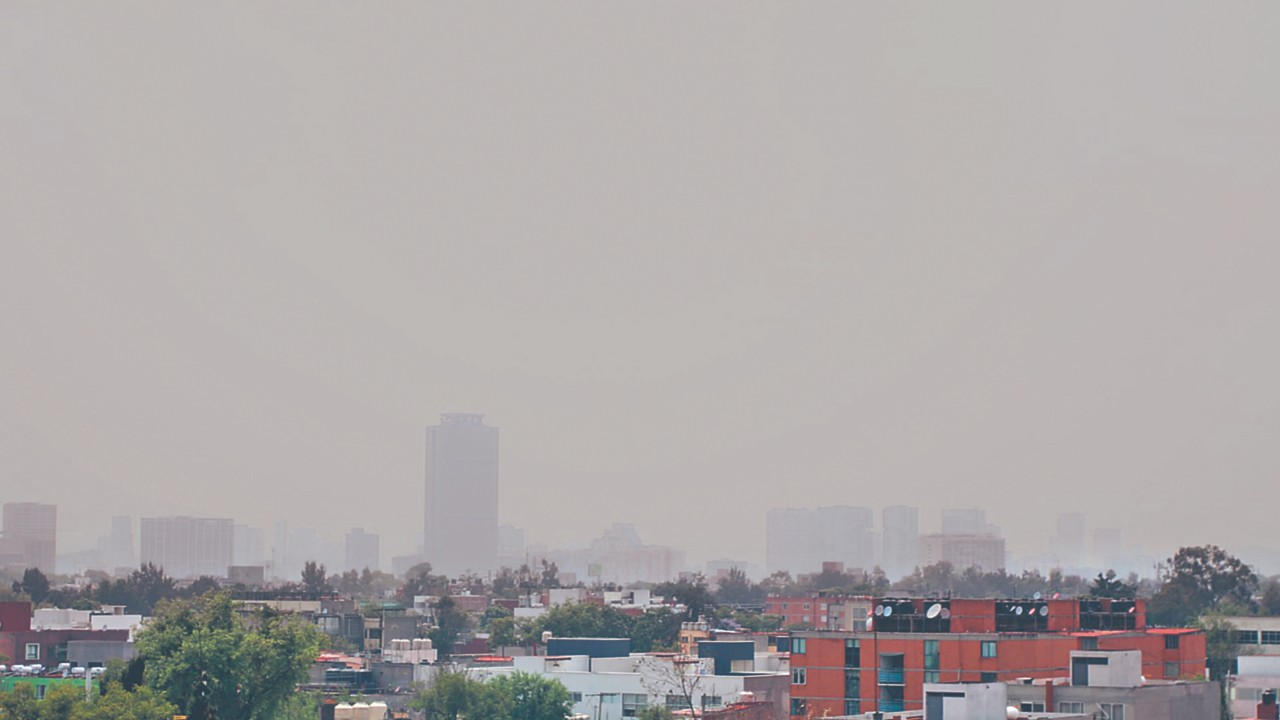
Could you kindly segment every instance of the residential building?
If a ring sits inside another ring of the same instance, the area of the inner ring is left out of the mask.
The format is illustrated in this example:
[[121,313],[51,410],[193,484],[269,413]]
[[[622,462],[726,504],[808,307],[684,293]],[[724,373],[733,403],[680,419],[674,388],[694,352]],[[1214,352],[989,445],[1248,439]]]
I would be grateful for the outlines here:
[[698,657],[668,653],[628,653],[626,639],[557,638],[559,655],[513,657],[510,665],[474,667],[469,671],[482,680],[519,671],[560,681],[570,693],[572,712],[599,720],[619,720],[635,716],[644,708],[655,704],[677,711],[693,709],[712,718],[711,711],[726,708],[744,696],[773,707],[773,717],[785,717],[786,691],[789,677],[785,657],[776,653],[756,653],[752,642],[705,641],[698,644]]
[[109,534],[98,542],[99,567],[114,574],[127,574],[138,567],[138,557],[136,552],[131,518],[127,516],[112,516]]
[[55,629],[37,629],[33,627],[32,606],[30,602],[0,602],[0,654],[11,659],[12,664],[39,665],[49,669],[69,660],[69,643],[76,641],[105,641],[122,643],[129,640],[132,631],[126,628],[94,629],[92,624],[88,627],[62,627]]
[[1002,537],[988,534],[980,535],[927,534],[920,537],[919,544],[919,566],[925,567],[944,561],[950,563],[958,573],[972,567],[988,572],[1004,570],[1006,562],[1006,550],[1005,541]]
[[991,531],[987,521],[985,510],[977,508],[966,508],[962,509],[942,509],[941,514],[941,534],[948,535],[984,535]]
[[242,524],[235,524],[233,528],[233,564],[240,566],[265,566],[269,560],[265,540],[265,533],[262,529]]
[[1244,655],[1280,656],[1280,617],[1270,616],[1227,616],[1222,618],[1234,627],[1234,639]]
[[16,502],[3,504],[3,539],[9,555],[17,557],[17,566],[39,568],[47,574],[55,573],[57,526],[57,505],[37,503]]
[[865,596],[848,596],[838,593],[822,591],[795,596],[768,596],[765,601],[765,613],[782,617],[782,626],[788,628],[799,627],[822,630],[855,630],[861,628],[872,605],[872,598]]
[[153,564],[164,569],[169,576],[180,579],[207,576],[225,578],[229,568],[233,563],[233,520],[222,518],[173,517],[157,517],[141,519],[141,563]]
[[426,492],[424,530],[424,554],[437,572],[453,577],[469,572],[484,574],[497,570],[498,543],[499,429],[483,424],[483,414],[443,414],[439,425],[428,427],[426,433]]
[[1227,684],[1230,689],[1231,712],[1235,718],[1263,718],[1261,714],[1253,714],[1257,705],[1264,702],[1267,691],[1272,693],[1270,705],[1275,706],[1275,689],[1280,688],[1280,655],[1274,654],[1261,655],[1251,654],[1257,648],[1245,648],[1237,660],[1237,670],[1229,678]]
[[778,640],[778,650],[789,650],[792,674],[791,697],[814,716],[855,714],[877,710],[895,712],[923,709],[925,683],[987,683],[1060,677],[1071,673],[1073,651],[1137,650],[1141,657],[1141,673],[1150,680],[1183,680],[1203,673],[1206,644],[1203,631],[1192,629],[1147,629],[1144,601],[1091,599],[1030,600],[883,598],[874,601],[871,628],[850,632],[799,632]]
[[918,560],[919,514],[918,508],[906,506],[892,506],[882,509],[882,530],[883,560],[881,567],[892,581],[913,573]]
[[345,537],[345,569],[361,571],[366,568],[375,571],[380,570],[380,536],[375,533],[368,533],[362,528],[353,528]]
[[[1218,683],[1202,680],[1163,680],[1146,678],[1143,674],[1143,654],[1138,651],[1120,651],[1100,652],[1074,651],[1069,654],[1070,675],[1044,679],[1026,678],[1006,684],[1008,705],[1024,712],[1051,712],[1077,714],[1114,720],[1142,720],[1146,718],[1159,718],[1163,720],[1220,720]],[[1248,714],[1235,717],[1252,717]]]

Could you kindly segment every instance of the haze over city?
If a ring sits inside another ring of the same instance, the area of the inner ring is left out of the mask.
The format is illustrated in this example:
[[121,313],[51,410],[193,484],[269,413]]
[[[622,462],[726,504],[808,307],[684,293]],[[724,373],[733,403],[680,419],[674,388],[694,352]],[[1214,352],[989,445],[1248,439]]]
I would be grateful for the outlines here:
[[480,413],[501,431],[500,520],[551,546],[583,545],[616,522],[633,523],[646,541],[685,548],[692,564],[724,556],[764,562],[766,512],[775,507],[915,505],[928,532],[943,508],[984,507],[1017,555],[1044,551],[1060,512],[1083,512],[1091,527],[1116,527],[1157,557],[1189,544],[1258,547],[1273,513],[1262,497],[1280,469],[1276,320],[1280,177],[1280,7],[1166,3],[1039,5],[835,5],[641,5],[219,6],[37,3],[0,9],[0,191],[0,500],[57,503],[60,550],[90,548],[116,514],[216,516],[263,527],[378,528],[386,555],[410,553],[423,529],[424,431],[445,413]]

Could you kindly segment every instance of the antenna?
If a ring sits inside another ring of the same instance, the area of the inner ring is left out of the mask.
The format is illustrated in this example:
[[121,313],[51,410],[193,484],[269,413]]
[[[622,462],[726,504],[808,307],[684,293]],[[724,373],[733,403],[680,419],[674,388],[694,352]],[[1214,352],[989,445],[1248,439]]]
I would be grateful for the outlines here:
[[941,603],[934,603],[926,610],[926,619],[935,619],[940,615],[943,609]]

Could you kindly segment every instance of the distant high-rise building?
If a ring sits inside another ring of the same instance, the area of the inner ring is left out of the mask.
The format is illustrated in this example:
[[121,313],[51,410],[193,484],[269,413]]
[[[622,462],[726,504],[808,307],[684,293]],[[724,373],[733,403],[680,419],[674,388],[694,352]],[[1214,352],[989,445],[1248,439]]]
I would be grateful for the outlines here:
[[167,575],[178,579],[204,576],[225,577],[233,561],[233,523],[232,519],[183,517],[141,518],[141,562],[153,564],[164,569]]
[[973,567],[985,572],[1003,571],[1005,567],[1006,548],[1004,539],[995,535],[971,535],[932,534],[921,536],[919,542],[920,566],[925,567],[944,561],[950,563],[955,571],[960,572]]
[[56,518],[56,505],[36,503],[5,503],[3,507],[3,537],[6,548],[17,560],[18,566],[39,568],[47,574],[55,573],[57,523]]
[[527,562],[525,535],[522,529],[509,525],[499,525],[498,530],[498,559],[499,567],[505,567],[516,569]]
[[423,553],[438,573],[456,576],[468,571],[483,574],[497,569],[498,543],[498,466],[499,454],[498,429],[484,424],[482,414],[443,414],[440,425],[428,427],[426,433],[426,491]]
[[883,509],[882,514],[883,557],[883,569],[889,578],[895,580],[912,573],[918,560],[919,512],[917,508],[906,506],[891,506]]
[[233,564],[237,566],[265,566],[268,559],[266,549],[265,534],[262,529],[242,524],[235,524],[233,530]]
[[1096,528],[1093,535],[1093,562],[1096,567],[1102,569],[1117,569],[1125,564],[1124,554],[1123,533],[1120,528]]
[[136,569],[138,565],[134,544],[131,518],[127,516],[112,516],[110,533],[99,540],[98,549],[100,569],[115,573]]
[[988,527],[985,510],[974,508],[964,509],[942,509],[941,514],[941,534],[948,535],[981,535],[988,534]]
[[1052,544],[1053,555],[1061,567],[1079,571],[1085,560],[1085,519],[1082,513],[1063,513],[1058,516],[1057,527],[1057,533]]
[[766,567],[768,573],[787,571],[794,575],[821,571],[823,561],[840,562],[846,569],[870,571],[874,565],[874,514],[868,507],[832,506],[812,509],[781,508],[770,510],[767,516]]
[[345,537],[345,569],[361,571],[367,568],[376,571],[380,569],[380,536],[375,533],[368,533],[362,528],[353,528]]

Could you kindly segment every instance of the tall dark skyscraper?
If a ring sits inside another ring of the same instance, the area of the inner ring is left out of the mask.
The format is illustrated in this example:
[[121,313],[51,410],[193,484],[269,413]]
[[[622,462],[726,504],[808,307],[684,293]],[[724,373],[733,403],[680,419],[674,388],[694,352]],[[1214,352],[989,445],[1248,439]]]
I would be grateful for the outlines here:
[[468,571],[483,574],[497,569],[498,532],[498,429],[484,425],[482,414],[443,414],[439,425],[427,427],[426,436],[426,496],[423,553],[436,572],[454,576]]

